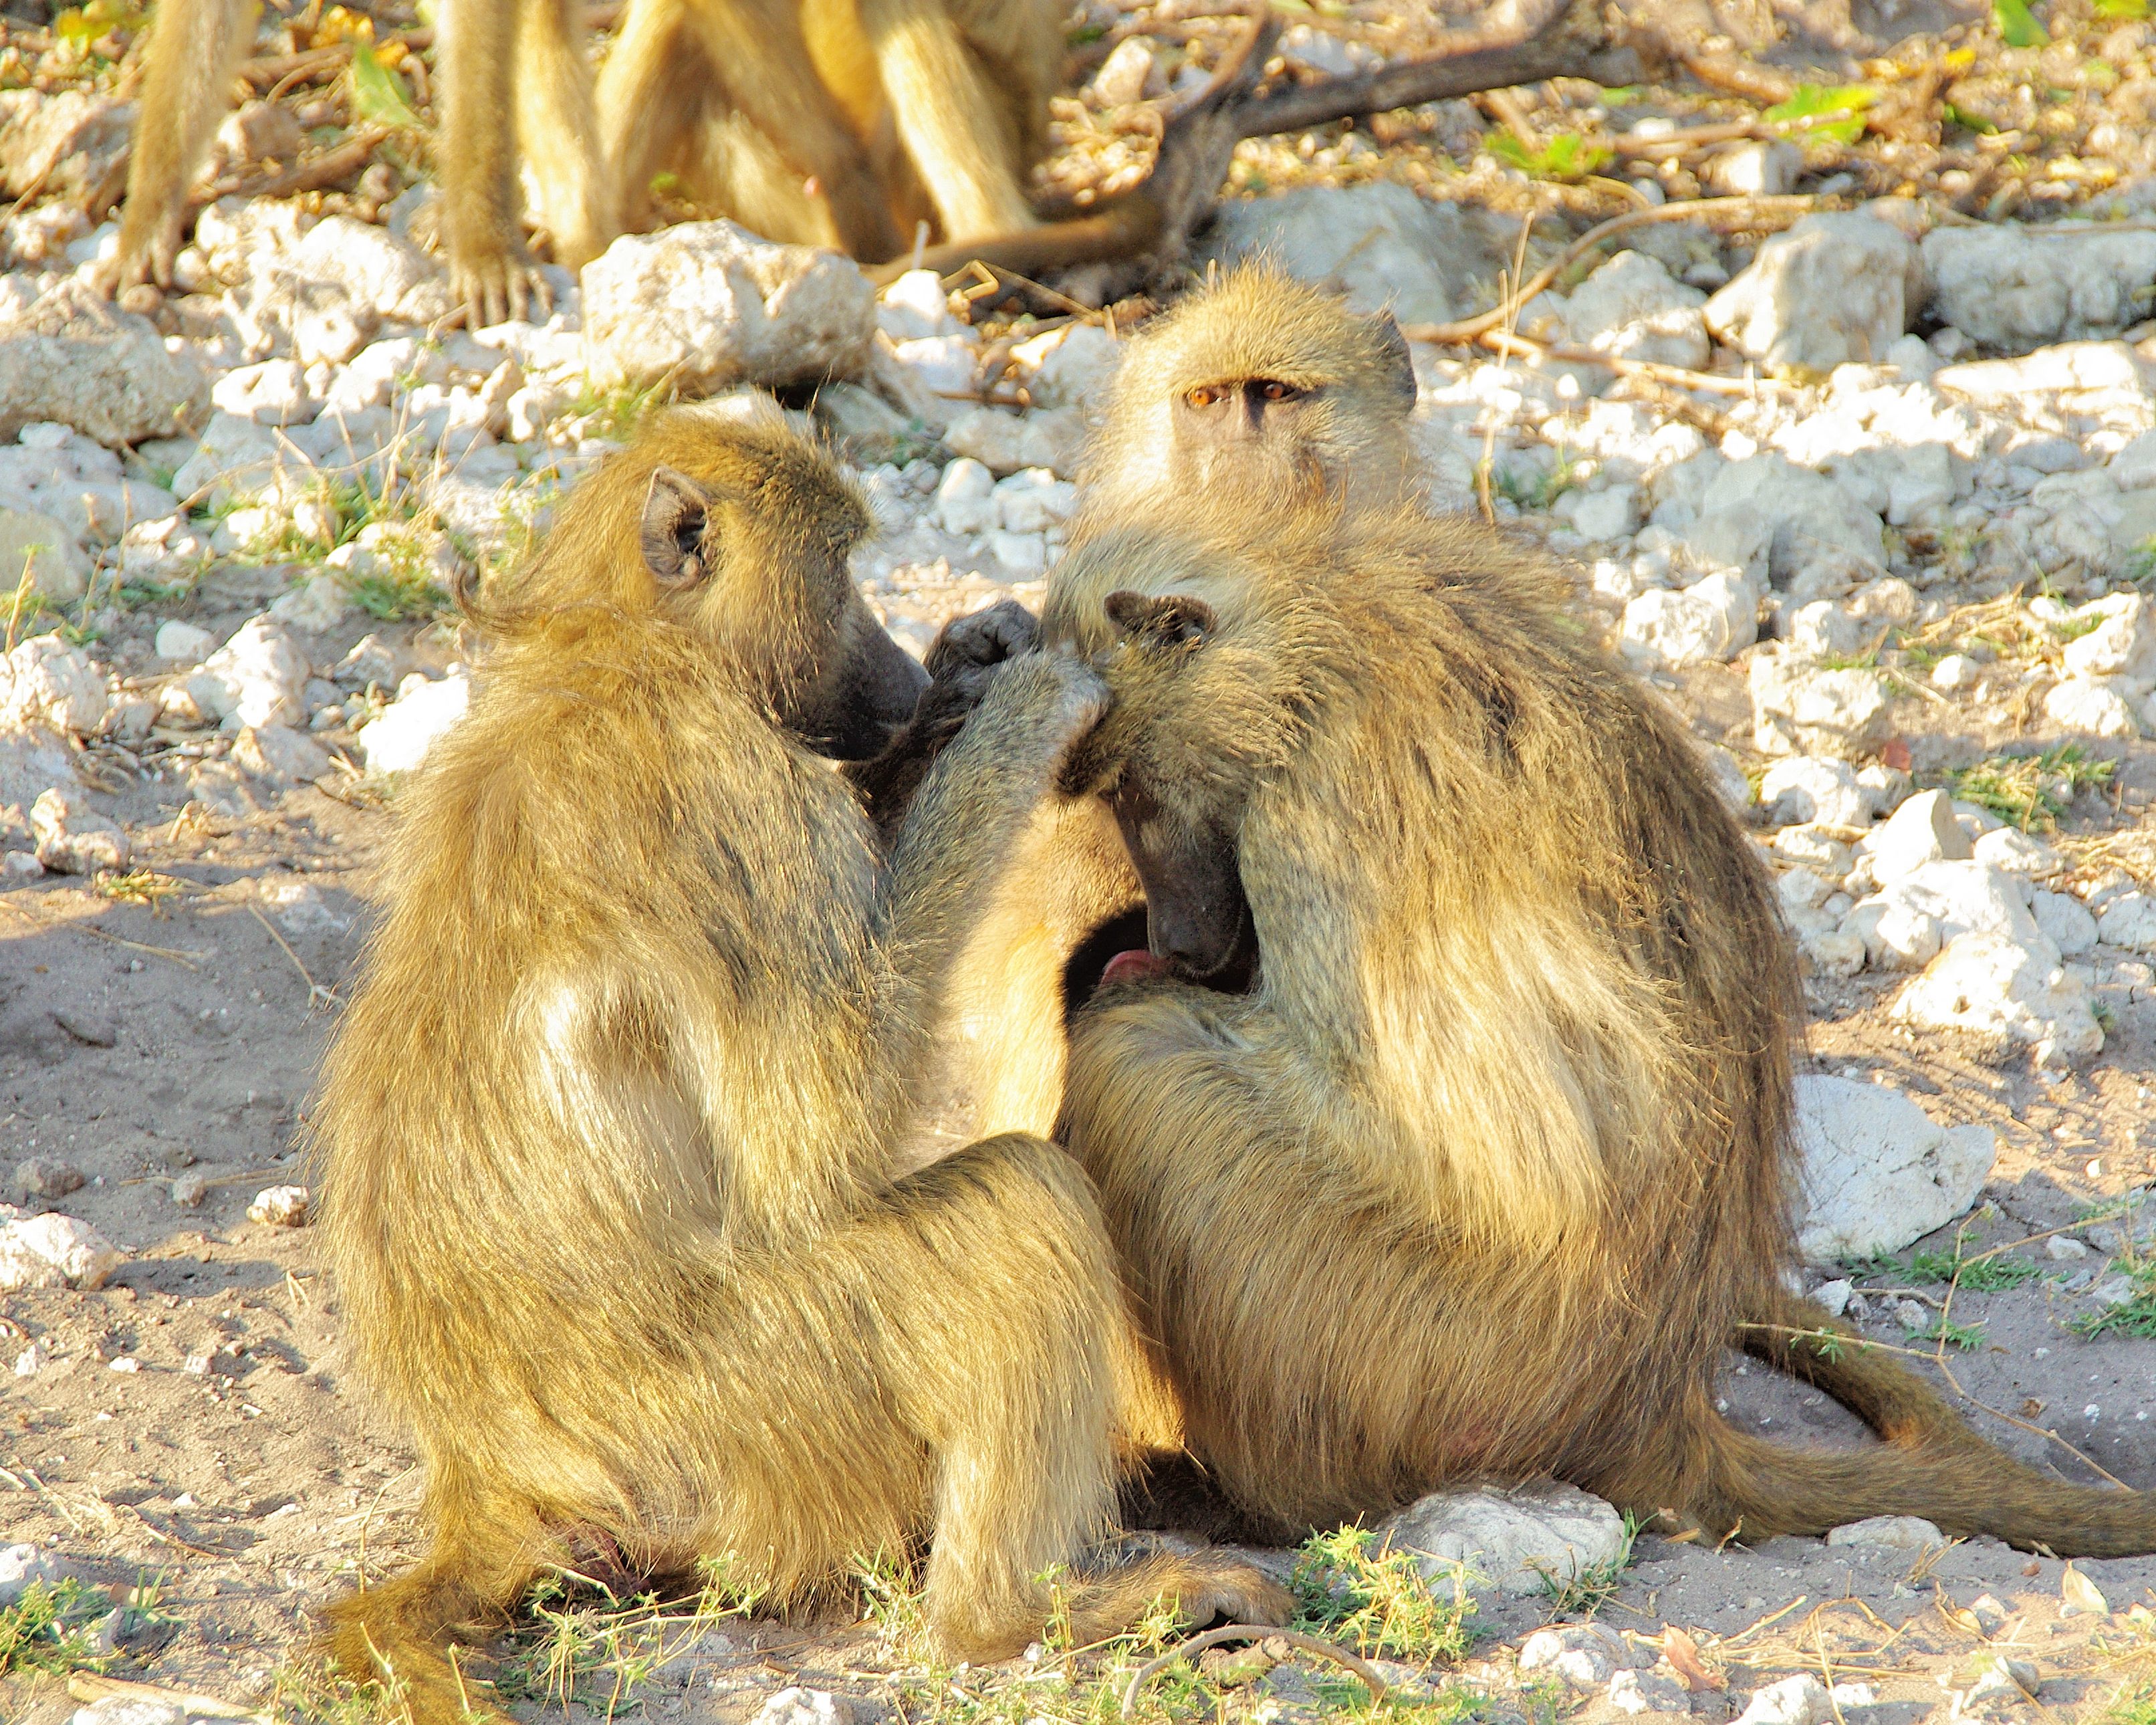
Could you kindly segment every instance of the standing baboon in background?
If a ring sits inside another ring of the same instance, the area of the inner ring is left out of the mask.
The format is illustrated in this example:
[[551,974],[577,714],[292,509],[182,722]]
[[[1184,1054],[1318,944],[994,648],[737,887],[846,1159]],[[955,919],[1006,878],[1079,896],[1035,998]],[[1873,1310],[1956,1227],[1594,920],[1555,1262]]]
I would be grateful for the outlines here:
[[[598,152],[598,131],[580,0],[443,0],[439,25],[440,126],[434,147],[439,183],[439,229],[453,284],[474,326],[526,314],[534,291],[545,295],[521,239],[519,153],[531,164],[540,188],[536,218],[549,235],[555,260],[572,270],[605,248],[620,230],[614,185]],[[228,103],[231,81],[249,44],[254,8],[244,0],[158,0],[151,20],[117,255],[100,276],[106,292],[119,292],[144,281],[170,288],[193,177]]]
[[719,206],[753,230],[779,240],[839,246],[865,263],[885,261],[910,244],[916,218],[932,217],[945,239],[963,241],[1031,228],[1036,220],[1025,194],[1026,177],[1045,148],[1048,100],[1056,85],[1064,51],[1060,8],[1051,0],[631,0],[599,82],[599,111],[608,158],[617,166],[631,225],[646,219],[649,184],[661,171],[676,173],[691,199]]
[[1194,1456],[1246,1518],[1275,1535],[1386,1510],[1449,1482],[1556,1475],[1640,1517],[1756,1538],[1895,1512],[2072,1554],[2156,1550],[2156,1503],[2051,1481],[1974,1439],[1831,1454],[1785,1450],[1738,1433],[1713,1408],[1714,1363],[1745,1315],[1777,1308],[1776,1276],[1792,1259],[1789,1042],[1799,1006],[1794,965],[1760,862],[1676,726],[1557,614],[1553,573],[1476,527],[1406,509],[1342,514],[1233,545],[1135,530],[1096,536],[1058,568],[1042,619],[1044,639],[1096,655],[1116,703],[1065,771],[1107,799],[1144,886],[1152,942],[1105,966],[1108,981],[1073,1019],[1062,1134],[1096,1180]]
[[[1077,661],[1030,654],[997,670],[972,720],[926,777],[884,862],[854,792],[818,755],[867,755],[911,705],[922,678],[876,625],[845,572],[870,517],[827,459],[784,430],[675,413],[580,485],[531,568],[480,618],[496,642],[471,712],[413,786],[388,875],[388,911],[329,1062],[314,1129],[323,1170],[325,1246],[367,1371],[417,1427],[433,1545],[417,1568],[333,1608],[331,1644],[348,1671],[402,1681],[419,1725],[461,1718],[459,1682],[441,1644],[458,1625],[506,1613],[537,1571],[588,1545],[660,1575],[725,1553],[737,1578],[785,1603],[832,1586],[851,1559],[933,1537],[925,1576],[928,1619],[957,1651],[1001,1657],[1038,1634],[1051,1605],[1045,1575],[1081,1558],[1111,1517],[1120,1409],[1137,1387],[1117,1271],[1091,1189],[1070,1159],[1037,1138],[995,1137],[901,1178],[894,1150],[914,1111],[947,969],[995,866],[1060,757],[1099,711],[1099,680]],[[1203,1556],[1152,1561],[1065,1584],[1081,1640],[1122,1628],[1164,1591],[1193,1611],[1277,1612],[1279,1591],[1248,1567]]]

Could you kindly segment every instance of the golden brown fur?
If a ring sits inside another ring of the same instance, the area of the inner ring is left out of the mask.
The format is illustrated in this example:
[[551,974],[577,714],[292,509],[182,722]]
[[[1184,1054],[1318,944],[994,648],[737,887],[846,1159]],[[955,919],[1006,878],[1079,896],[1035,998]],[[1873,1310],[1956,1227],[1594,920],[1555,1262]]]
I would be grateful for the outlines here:
[[618,165],[630,222],[647,219],[649,184],[661,171],[677,175],[687,195],[777,240],[838,246],[866,262],[890,259],[911,244],[916,219],[929,218],[945,238],[961,241],[1032,226],[1025,178],[1045,146],[1047,110],[1063,54],[1060,10],[1049,0],[631,0],[599,84],[599,105],[608,157]]
[[1785,1450],[1735,1432],[1713,1410],[1712,1371],[1743,1317],[1808,1312],[1775,1286],[1791,1255],[1789,1050],[1799,1011],[1794,962],[1758,861],[1676,726],[1556,611],[1554,572],[1476,528],[1405,509],[1342,513],[1238,542],[1129,530],[1096,536],[1058,569],[1043,617],[1043,638],[1097,655],[1116,703],[1067,768],[1111,795],[1146,886],[1157,947],[1199,969],[1245,937],[1255,942],[1255,988],[1224,993],[1161,973],[1106,987],[1073,1019],[1063,1133],[1097,1184],[1195,1456],[1245,1517],[1278,1532],[1383,1511],[1448,1482],[1557,1475],[1643,1517],[1757,1538],[1893,1512],[2092,1555],[2156,1549],[2151,1501],[2056,1484],[1948,1426],[1934,1399],[1892,1368],[1859,1367],[1869,1415],[1912,1445],[1835,1455]]
[[[1111,1513],[1117,1409],[1132,1392],[1117,1273],[1091,1192],[1073,1163],[1037,1138],[998,1137],[902,1177],[894,1154],[913,1110],[950,959],[996,865],[1064,747],[1097,711],[1098,683],[1078,665],[1033,653],[998,670],[969,725],[930,770],[884,861],[855,793],[803,739],[865,737],[847,713],[891,651],[844,572],[868,516],[827,459],[785,431],[670,414],[578,488],[531,569],[484,614],[497,639],[469,715],[411,787],[387,876],[387,912],[328,1065],[316,1122],[326,1251],[366,1372],[413,1425],[426,1470],[430,1553],[415,1569],[334,1608],[331,1645],[355,1674],[393,1674],[422,1725],[459,1720],[461,1686],[441,1644],[462,1625],[501,1619],[537,1571],[595,1547],[634,1570],[664,1574],[717,1553],[780,1604],[817,1596],[860,1557],[927,1542],[927,1611],[948,1644],[975,1656],[1008,1655],[1039,1631],[1049,1608],[1043,1573],[1081,1560]],[[1068,1584],[1082,1636],[1122,1627],[1163,1589],[1197,1610],[1276,1609],[1273,1590],[1241,1565],[1168,1558]]]

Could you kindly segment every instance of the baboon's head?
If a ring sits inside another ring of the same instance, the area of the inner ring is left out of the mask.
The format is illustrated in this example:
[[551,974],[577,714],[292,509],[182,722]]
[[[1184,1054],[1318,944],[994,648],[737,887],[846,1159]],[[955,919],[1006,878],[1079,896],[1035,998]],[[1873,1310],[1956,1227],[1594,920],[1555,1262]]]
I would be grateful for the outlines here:
[[[1245,812],[1255,790],[1288,761],[1306,705],[1294,644],[1300,613],[1265,592],[1257,575],[1216,548],[1202,552],[1163,534],[1125,530],[1085,543],[1060,566],[1043,608],[1043,640],[1090,655],[1115,696],[1107,717],[1071,754],[1063,776],[1066,793],[1101,796],[1113,813],[1145,896],[1144,950],[1134,950],[1135,929],[1106,930],[1081,958],[1101,968],[1100,982],[1137,981],[1158,973],[1236,993],[1255,985],[1261,938],[1242,885],[1240,847]],[[1081,994],[1091,978],[1072,978]]]
[[1324,495],[1391,501],[1408,483],[1411,466],[1407,429],[1418,391],[1406,343],[1389,314],[1354,315],[1334,298],[1261,264],[1243,266],[1181,303],[1129,342],[1089,465],[1089,490],[1121,507],[1133,490],[1165,489],[1184,499],[1214,501],[1234,511],[1292,507]]
[[574,615],[596,606],[610,614],[649,614],[702,639],[737,672],[744,692],[766,703],[779,721],[820,752],[844,760],[872,755],[911,713],[927,674],[886,634],[850,578],[848,556],[873,530],[866,504],[831,459],[772,413],[727,419],[708,409],[677,409],[654,418],[629,448],[609,459],[572,495],[539,558],[503,606],[481,610],[481,621],[496,627]]

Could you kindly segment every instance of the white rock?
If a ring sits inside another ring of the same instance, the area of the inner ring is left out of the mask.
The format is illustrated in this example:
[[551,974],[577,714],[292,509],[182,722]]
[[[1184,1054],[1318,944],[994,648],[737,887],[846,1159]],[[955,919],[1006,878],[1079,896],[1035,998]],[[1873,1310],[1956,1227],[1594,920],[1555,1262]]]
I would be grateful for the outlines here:
[[1739,813],[1751,807],[1756,800],[1753,787],[1740,761],[1730,751],[1719,745],[1707,744],[1702,750],[1705,768],[1718,793],[1727,805]]
[[1823,1725],[1834,1718],[1834,1704],[1826,1689],[1815,1676],[1802,1674],[1771,1683],[1754,1692],[1736,1722],[1736,1725]]
[[287,1184],[262,1189],[249,1204],[247,1212],[248,1219],[259,1224],[289,1228],[304,1227],[310,1219],[310,1194],[307,1187]]
[[1642,593],[1627,603],[1620,628],[1620,648],[1628,660],[1650,667],[1674,668],[1725,660],[1753,644],[1757,637],[1757,597],[1751,585],[1741,574],[1727,571],[1712,575],[1679,593],[1658,589]]
[[895,342],[957,334],[966,328],[950,311],[948,297],[936,271],[926,269],[906,272],[884,289],[879,297],[875,314],[877,326]]
[[326,751],[307,735],[283,724],[243,728],[233,742],[232,759],[246,771],[273,783],[311,782],[329,772],[331,762]]
[[2156,677],[2156,609],[2143,594],[2122,593],[2106,596],[2074,611],[2071,622],[2086,630],[2066,642],[2061,655],[2071,675],[2090,678],[2121,677],[2147,680]]
[[43,724],[58,731],[86,736],[95,733],[109,711],[109,696],[104,677],[86,655],[54,634],[40,634],[18,642],[0,665],[0,716],[19,724]]
[[1632,1717],[1645,1713],[1689,1714],[1690,1695],[1681,1683],[1651,1671],[1620,1671],[1610,1677],[1606,1693],[1609,1703],[1615,1712]]
[[16,1604],[29,1585],[40,1583],[50,1585],[62,1579],[65,1572],[58,1556],[27,1542],[12,1544],[0,1549],[0,1609]]
[[1520,1672],[1547,1671],[1580,1687],[1599,1686],[1607,1682],[1614,1671],[1640,1669],[1652,1664],[1652,1656],[1641,1653],[1606,1625],[1593,1624],[1555,1625],[1534,1631],[1522,1642],[1517,1665]]
[[1716,336],[1748,357],[1773,367],[1825,372],[1845,362],[1877,362],[1907,331],[1922,297],[1924,270],[1917,249],[1900,230],[1863,212],[1812,215],[1762,244],[1753,262],[1705,304],[1704,320]]
[[978,341],[968,334],[918,338],[894,342],[891,354],[895,362],[912,372],[920,387],[935,395],[956,398],[973,393],[980,354]]
[[[1706,295],[1673,280],[1660,260],[1643,252],[1623,249],[1598,268],[1568,295],[1540,294],[1521,310],[1520,330],[1532,338],[1590,348],[1618,357],[1700,369],[1707,363],[1710,347],[1701,311]],[[1613,374],[1598,371],[1587,388],[1604,388],[1615,381]]]
[[770,244],[729,221],[681,223],[651,234],[625,234],[582,270],[583,319],[592,373],[599,384],[670,378],[686,391],[709,393],[740,382],[771,385],[855,376],[867,366],[875,326],[875,291],[855,264],[834,252]]
[[2080,1261],[2092,1255],[2092,1249],[2086,1242],[2065,1235],[2054,1235],[2046,1243],[2046,1255],[2056,1261]]
[[1995,408],[2005,408],[2034,397],[2055,394],[2139,396],[2143,390],[2140,371],[2132,349],[2122,341],[2073,341],[2046,347],[2014,357],[1964,362],[1943,367],[1930,379],[1933,389]]
[[1013,577],[1026,579],[1045,571],[1049,553],[1045,536],[1038,533],[1013,533],[998,530],[988,536],[989,552]]
[[946,465],[933,496],[932,511],[939,525],[947,532],[966,538],[994,531],[999,520],[994,475],[985,465],[969,457],[962,456]]
[[89,307],[63,290],[40,302],[40,310],[11,318],[0,315],[0,442],[13,438],[24,424],[39,421],[65,424],[110,448],[186,430],[208,410],[208,375],[192,352],[169,352],[155,324],[99,302]]
[[999,475],[1029,468],[1044,468],[1060,475],[1073,472],[1083,434],[1082,420],[1075,408],[1015,413],[996,408],[976,407],[953,418],[944,434],[943,443],[956,454],[976,459]]
[[1881,1515],[1835,1527],[1825,1537],[1829,1546],[1866,1545],[1884,1547],[1919,1553],[1946,1543],[1946,1537],[1933,1522],[1912,1516]]
[[433,744],[462,720],[469,705],[471,685],[468,675],[458,672],[433,681],[415,672],[400,684],[397,700],[357,733],[356,739],[370,773],[384,773],[412,770],[420,765]]
[[302,691],[312,670],[307,655],[285,626],[262,614],[252,619],[203,664],[200,674],[188,680],[188,687],[209,718],[221,722],[230,719],[243,726],[304,725],[308,716]]
[[1801,865],[1784,873],[1776,882],[1777,895],[1786,916],[1802,911],[1815,911],[1835,894],[1837,885]]
[[31,591],[57,604],[68,605],[80,598],[87,588],[88,568],[74,533],[64,524],[43,511],[0,505],[0,585],[12,606],[14,588],[27,570]]
[[292,359],[280,359],[238,368],[222,376],[212,388],[212,401],[219,412],[265,425],[283,426],[306,424],[313,418],[321,405],[308,386],[304,368]]
[[1809,753],[1855,755],[1866,752],[1885,737],[1890,716],[1890,693],[1883,679],[1871,670],[1822,670],[1795,655],[1762,649],[1749,660],[1748,678],[1753,706],[1755,747],[1769,755]]
[[0,1224],[0,1292],[15,1292],[27,1288],[69,1286],[87,1289],[100,1288],[126,1257],[85,1222],[55,1213]]
[[1759,801],[1768,808],[1769,821],[1780,824],[1817,823],[1861,829],[1868,824],[1871,815],[1870,798],[1854,771],[1845,762],[1825,757],[1798,756],[1770,766],[1759,783]]
[[2102,224],[2064,223],[2039,237],[2013,223],[1985,223],[1976,227],[1936,227],[1922,242],[1922,261],[1932,285],[1928,313],[1986,347],[2023,350],[2064,338],[2115,332],[2144,314],[2138,297],[2156,277],[2156,233],[2105,231]]
[[125,829],[88,805],[86,793],[77,786],[49,788],[38,797],[31,810],[30,826],[35,838],[37,859],[46,869],[59,872],[91,875],[100,870],[125,870],[131,859],[131,845]]
[[2112,740],[2129,740],[2141,734],[2136,716],[2123,693],[2110,684],[2091,678],[2069,677],[2055,685],[2045,696],[2045,715],[2060,727],[2079,734]]
[[1854,1291],[1853,1282],[1844,1277],[1830,1281],[1814,1291],[1810,1296],[1813,1301],[1830,1316],[1839,1317],[1845,1312]]
[[1620,1561],[1626,1547],[1622,1520],[1608,1503],[1568,1485],[1551,1483],[1507,1491],[1489,1486],[1436,1493],[1424,1497],[1379,1524],[1378,1536],[1394,1549],[1414,1552],[1430,1560],[1420,1566],[1433,1578],[1450,1573],[1460,1563],[1509,1597],[1526,1597],[1543,1591],[1551,1578],[1562,1584],[1584,1572]]
[[1342,291],[1351,309],[1365,313],[1390,309],[1403,322],[1441,322],[1467,315],[1482,303],[1475,297],[1477,285],[1507,260],[1498,258],[1456,204],[1423,198],[1405,184],[1387,181],[1353,187],[1312,186],[1278,196],[1224,201],[1210,228],[1193,251],[1199,268],[1214,259],[1225,265],[1263,254],[1293,277]]
[[1006,531],[1014,533],[1039,533],[1061,526],[1074,511],[1076,489],[1070,481],[1060,480],[1047,469],[1025,469],[1001,480],[993,490],[998,525]]
[[1817,600],[1798,608],[1789,617],[1786,637],[1790,652],[1813,659],[1854,655],[1865,645],[1874,632],[1869,623],[1827,600]]
[[271,603],[266,614],[276,623],[307,633],[321,633],[334,628],[354,608],[352,597],[343,581],[327,570],[309,576]]
[[[1686,541],[1697,546],[1717,531],[1717,517],[1748,505],[1772,529],[1770,565],[1774,579],[1800,598],[1830,597],[1885,574],[1883,526],[1877,513],[1856,499],[1845,487],[1772,451],[1763,451],[1745,460],[1726,463],[1713,473],[1701,493],[1697,522],[1685,531]],[[1736,519],[1748,535],[1753,517],[1740,515]]]
[[318,222],[281,261],[294,273],[310,282],[333,285],[351,303],[378,317],[426,323],[450,309],[445,280],[440,267],[418,246],[388,228],[346,216],[332,215]]
[[315,495],[320,483],[313,460],[275,429],[221,413],[212,417],[193,454],[173,475],[173,490],[182,500],[198,500],[213,510],[238,503],[272,500],[290,504]]
[[1709,182],[1722,196],[1779,196],[1791,192],[1804,165],[1803,151],[1784,140],[1743,141],[1709,158],[1707,167]]
[[1554,510],[1584,539],[1594,543],[1619,539],[1634,533],[1642,517],[1642,504],[1639,487],[1628,484],[1614,484],[1598,490],[1572,489],[1559,497]]
[[154,649],[158,658],[184,664],[199,664],[217,645],[216,637],[208,630],[181,620],[170,619],[159,624],[154,640]]
[[2156,952],[2156,897],[2137,891],[2122,894],[2106,903],[2097,915],[2099,938],[2107,945],[2135,952]]
[[1979,1126],[1942,1129],[1907,1096],[1887,1087],[1825,1075],[1804,1074],[1794,1079],[1796,1134],[1801,1170],[1799,1245],[1806,1262],[1820,1263],[1893,1252],[1969,1210],[1995,1161],[1995,1141],[1989,1128]]
[[1027,385],[1033,404],[1039,408],[1081,408],[1102,398],[1120,363],[1121,345],[1104,329],[1094,324],[1074,322],[1013,347],[1011,361]]
[[1970,847],[1974,860],[2006,874],[2033,879],[2047,878],[2060,872],[2065,866],[2064,860],[2056,850],[2035,838],[2014,829],[2002,826],[1976,836]]
[[1932,791],[1910,796],[1870,838],[1870,853],[1873,877],[1882,885],[1895,882],[1930,862],[1968,860],[1973,856],[1971,842],[1955,819],[1950,797],[1945,792]]
[[1921,976],[1908,984],[1892,1004],[1892,1016],[1921,1029],[1963,1030],[2030,1047],[2040,1065],[2054,1065],[2087,1058],[2102,1051],[2104,1034],[2092,1010],[2086,986],[2061,963],[2054,948],[2038,933],[2024,943],[1988,932],[1974,932],[1953,940]]
[[781,1689],[771,1696],[752,1717],[749,1725],[852,1725],[855,1716],[853,1702],[845,1697],[819,1690],[794,1686]]
[[2079,901],[2066,894],[2041,891],[2031,894],[2030,913],[2038,929],[2057,949],[2062,957],[2073,957],[2087,952],[2097,942],[2098,932],[2095,918]]

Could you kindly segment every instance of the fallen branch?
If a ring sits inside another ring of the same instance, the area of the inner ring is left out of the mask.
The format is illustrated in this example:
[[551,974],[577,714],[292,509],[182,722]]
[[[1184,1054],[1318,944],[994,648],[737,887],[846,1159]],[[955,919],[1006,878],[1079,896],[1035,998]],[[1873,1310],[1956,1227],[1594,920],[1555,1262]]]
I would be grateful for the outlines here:
[[1635,361],[1573,345],[1546,343],[1492,328],[1475,338],[1480,346],[1537,360],[1599,366],[1623,377],[1635,377],[1661,384],[1713,393],[1749,396],[1762,391],[1785,393],[1790,387],[1778,379],[1729,377],[1651,362]]
[[1712,225],[1762,227],[1779,226],[1819,208],[1818,199],[1808,195],[1786,195],[1683,200],[1628,212],[1594,226],[1496,306],[1471,318],[1441,324],[1404,325],[1402,331],[1411,339],[1441,343],[1457,343],[1473,340],[1510,318],[1525,304],[1549,286],[1572,264],[1618,233],[1652,222],[1697,218]]
[[199,209],[223,198],[282,197],[337,185],[363,170],[376,147],[391,135],[389,128],[377,126],[362,128],[340,144],[274,173],[249,179],[235,177],[217,182],[190,198],[190,208]]
[[[261,57],[241,62],[236,75],[259,92],[267,92],[282,83],[311,81],[340,72],[352,57],[355,44],[350,38],[326,45],[288,54]],[[378,48],[395,41],[413,52],[430,46],[434,39],[434,29],[423,28],[408,31],[388,31],[368,44]]]
[[1558,76],[1584,76],[1584,55],[1576,45],[1561,42],[1532,42],[1474,49],[1399,63],[1368,73],[1334,77],[1249,100],[1238,111],[1242,137],[1301,130],[1364,114],[1382,112],[1538,82]]

